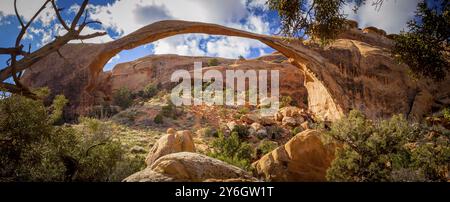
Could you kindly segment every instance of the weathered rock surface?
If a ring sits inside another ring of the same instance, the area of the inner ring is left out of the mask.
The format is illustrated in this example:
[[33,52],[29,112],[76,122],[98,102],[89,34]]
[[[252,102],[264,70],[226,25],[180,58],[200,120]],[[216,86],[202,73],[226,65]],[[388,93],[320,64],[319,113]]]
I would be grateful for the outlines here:
[[342,35],[340,39],[328,46],[323,47],[294,40],[285,40],[281,38],[256,34],[212,24],[181,21],[162,21],[144,27],[126,36],[114,41],[102,44],[68,44],[61,49],[62,59],[57,53],[53,53],[34,65],[26,71],[23,77],[23,82],[32,87],[49,86],[53,94],[65,94],[71,101],[70,106],[73,113],[80,113],[88,106],[109,98],[107,92],[111,87],[111,76],[105,75],[101,73],[104,66],[109,60],[121,51],[131,49],[170,36],[189,33],[201,33],[243,37],[258,40],[275,49],[288,58],[291,63],[304,73],[304,84],[308,93],[308,107],[318,118],[332,121],[338,119],[352,109],[359,109],[371,118],[382,118],[400,113],[410,117],[421,118],[425,113],[430,112],[434,102],[449,100],[450,94],[450,78],[440,82],[433,82],[424,80],[416,81],[407,76],[407,67],[399,64],[392,58],[389,49],[392,45],[392,40],[388,38],[379,30],[369,29],[364,32],[353,27]]
[[284,145],[279,147],[266,155],[252,165],[255,169],[255,174],[260,177],[269,181],[326,181],[326,172],[334,158],[335,146],[332,144],[324,144],[321,139],[321,133],[315,130],[307,130],[298,134],[290,140]]
[[123,181],[128,182],[159,182],[163,181],[168,182],[180,181],[185,182],[222,181],[255,181],[257,180],[240,168],[227,164],[221,161],[201,154],[186,152],[180,152],[167,155],[160,158],[147,168],[128,177]]
[[157,142],[151,149],[145,160],[148,166],[152,165],[157,159],[161,157],[172,153],[183,152],[195,152],[195,146],[193,140],[192,135],[190,131],[180,131],[176,132],[172,129],[168,129],[167,134],[161,137]]

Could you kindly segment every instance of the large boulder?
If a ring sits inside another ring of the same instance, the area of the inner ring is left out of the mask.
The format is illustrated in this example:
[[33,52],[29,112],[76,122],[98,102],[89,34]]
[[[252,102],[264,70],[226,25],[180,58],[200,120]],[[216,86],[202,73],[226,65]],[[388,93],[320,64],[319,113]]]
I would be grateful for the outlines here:
[[216,159],[200,154],[188,152],[182,152],[178,153],[175,153],[164,156],[155,161],[151,166],[124,179],[125,182],[193,182],[216,181],[257,181],[252,176],[243,170],[237,167]]
[[152,165],[157,159],[161,157],[172,153],[183,152],[195,152],[195,147],[192,136],[190,131],[179,131],[177,132],[173,129],[168,129],[166,135],[162,136],[152,148],[147,156],[145,161],[148,166]]
[[326,170],[330,167],[331,163],[334,159],[335,155],[334,155],[336,146],[332,143],[328,144],[323,143],[320,136],[322,135],[319,131],[313,130],[307,130],[298,134],[290,140],[284,145],[279,147],[266,155],[252,165],[255,169],[254,171],[256,175],[268,181],[326,181]]

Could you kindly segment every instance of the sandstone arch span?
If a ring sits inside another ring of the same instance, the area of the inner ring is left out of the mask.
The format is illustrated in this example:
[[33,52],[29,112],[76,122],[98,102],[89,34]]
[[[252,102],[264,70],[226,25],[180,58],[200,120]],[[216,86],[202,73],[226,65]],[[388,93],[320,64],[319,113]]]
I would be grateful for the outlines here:
[[[320,69],[325,68],[324,63],[325,60],[318,54],[310,50],[305,46],[298,44],[295,45],[287,43],[281,38],[257,34],[235,29],[213,24],[195,22],[179,21],[161,21],[144,27],[120,39],[104,44],[100,53],[95,56],[95,60],[89,65],[92,77],[86,91],[91,91],[97,86],[96,79],[106,63],[122,50],[127,50],[168,37],[181,34],[194,33],[198,33],[215,35],[234,36],[258,40],[283,54],[287,57],[291,59],[292,63],[304,71],[308,78],[307,88],[314,92],[310,95],[319,97],[311,97],[309,105],[313,107],[311,109],[318,117],[331,120],[339,119],[344,113],[340,106],[334,95],[329,93],[325,83],[323,84],[321,78],[323,74]],[[326,109],[318,109],[313,106],[326,106]],[[337,91],[340,89],[334,89]]]
[[96,98],[95,94],[102,85],[98,79],[105,64],[113,57],[121,51],[130,49],[168,37],[180,34],[195,33],[241,37],[257,40],[275,49],[289,58],[290,62],[305,73],[305,86],[308,92],[308,104],[311,111],[320,119],[333,120],[338,119],[351,109],[359,109],[372,118],[386,117],[395,114],[401,113],[409,116],[420,117],[429,111],[434,98],[433,90],[448,84],[448,79],[437,85],[432,85],[414,81],[406,76],[406,67],[398,64],[391,56],[388,49],[392,41],[385,36],[374,33],[365,33],[353,26],[334,43],[326,47],[320,47],[313,44],[306,45],[298,40],[288,40],[278,37],[257,34],[213,24],[172,20],[153,23],[117,40],[102,44],[69,44],[61,48],[61,52],[64,58],[54,52],[25,72],[23,79],[25,84],[33,86],[48,86],[55,93],[69,94],[72,104],[75,108],[80,105],[80,94]]

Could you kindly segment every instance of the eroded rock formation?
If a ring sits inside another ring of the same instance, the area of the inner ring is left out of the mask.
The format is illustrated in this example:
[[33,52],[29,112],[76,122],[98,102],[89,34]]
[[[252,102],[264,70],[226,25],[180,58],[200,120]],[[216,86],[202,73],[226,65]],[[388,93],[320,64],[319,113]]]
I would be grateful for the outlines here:
[[222,161],[201,154],[186,152],[180,152],[163,156],[145,169],[130,176],[123,180],[126,182],[193,182],[216,181],[257,181],[252,176],[243,170],[235,166],[227,164]]
[[255,174],[263,179],[270,181],[286,181],[290,182],[295,181],[326,181],[326,170],[330,167],[335,155],[335,144],[325,144],[321,139],[322,134],[318,131],[314,130],[307,130],[296,135],[284,145],[279,147],[266,155],[252,165],[255,169]]
[[55,53],[36,64],[25,73],[23,81],[33,87],[49,86],[54,94],[63,93],[71,100],[72,109],[77,110],[85,106],[96,102],[96,98],[102,97],[102,89],[105,84],[101,73],[104,66],[108,61],[122,50],[126,50],[164,38],[175,35],[190,33],[200,33],[218,35],[235,36],[258,40],[275,49],[290,59],[291,63],[305,73],[305,86],[308,92],[309,109],[320,119],[333,120],[338,119],[351,109],[359,109],[372,118],[383,117],[401,113],[411,117],[421,118],[423,114],[429,112],[435,99],[444,100],[449,97],[449,78],[440,83],[431,83],[427,81],[415,81],[407,76],[407,66],[399,65],[391,56],[388,48],[392,45],[392,41],[379,32],[365,31],[353,28],[341,35],[341,39],[326,47],[319,47],[312,43],[308,44],[295,40],[288,40],[278,37],[256,34],[212,24],[181,21],[162,21],[144,27],[130,34],[112,42],[101,44],[69,44],[61,49],[62,57]]

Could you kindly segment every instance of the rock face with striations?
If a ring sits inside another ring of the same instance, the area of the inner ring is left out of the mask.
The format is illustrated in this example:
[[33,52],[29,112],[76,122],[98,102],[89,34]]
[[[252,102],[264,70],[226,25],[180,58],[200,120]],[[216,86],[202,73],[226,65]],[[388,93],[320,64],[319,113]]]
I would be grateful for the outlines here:
[[[113,92],[125,86],[133,92],[137,92],[143,89],[148,83],[161,84],[160,86],[165,88],[174,86],[171,80],[172,73],[178,70],[187,70],[193,75],[194,62],[202,62],[203,66],[203,73],[209,70],[217,70],[221,72],[225,80],[226,70],[241,70],[245,71],[252,70],[278,70],[284,82],[280,83],[280,94],[283,96],[289,96],[295,100],[297,100],[299,105],[306,107],[304,100],[308,97],[306,88],[304,86],[303,73],[294,66],[288,63],[285,57],[278,53],[250,60],[242,60],[238,61],[234,59],[215,58],[220,63],[216,66],[208,67],[208,61],[213,58],[205,57],[194,57],[174,55],[157,55],[144,57],[131,62],[119,64],[110,71],[102,73],[103,77],[109,85],[102,85],[110,88],[103,88],[102,93],[107,96],[106,100],[110,100]],[[268,92],[271,92],[269,87]]]
[[112,88],[107,76],[102,73],[103,66],[113,57],[121,51],[130,49],[174,35],[190,33],[199,33],[243,37],[260,41],[275,49],[289,59],[292,65],[304,74],[304,85],[307,90],[309,110],[315,114],[320,119],[333,121],[340,118],[351,109],[359,109],[371,118],[382,118],[400,113],[407,116],[420,119],[426,113],[430,112],[435,104],[450,104],[450,78],[440,82],[434,82],[425,80],[415,81],[407,75],[407,66],[398,64],[391,56],[389,49],[393,43],[381,30],[371,28],[364,30],[358,30],[356,25],[352,25],[349,30],[341,35],[339,40],[325,47],[321,47],[312,43],[301,42],[297,40],[286,40],[278,37],[256,34],[212,24],[172,20],[158,22],[144,27],[128,35],[114,41],[102,44],[69,44],[60,49],[64,59],[56,53],[51,54],[25,71],[23,82],[32,87],[49,86],[53,94],[64,94],[71,100],[70,106],[74,113],[78,113],[88,106],[108,99],[107,91]]
[[335,144],[324,144],[321,139],[321,133],[314,130],[307,130],[296,135],[284,145],[263,156],[260,160],[259,160],[251,165],[255,168],[255,174],[260,177],[268,181],[283,181],[287,182],[300,181],[326,181],[326,170],[330,167],[331,163],[334,159],[335,148]]

